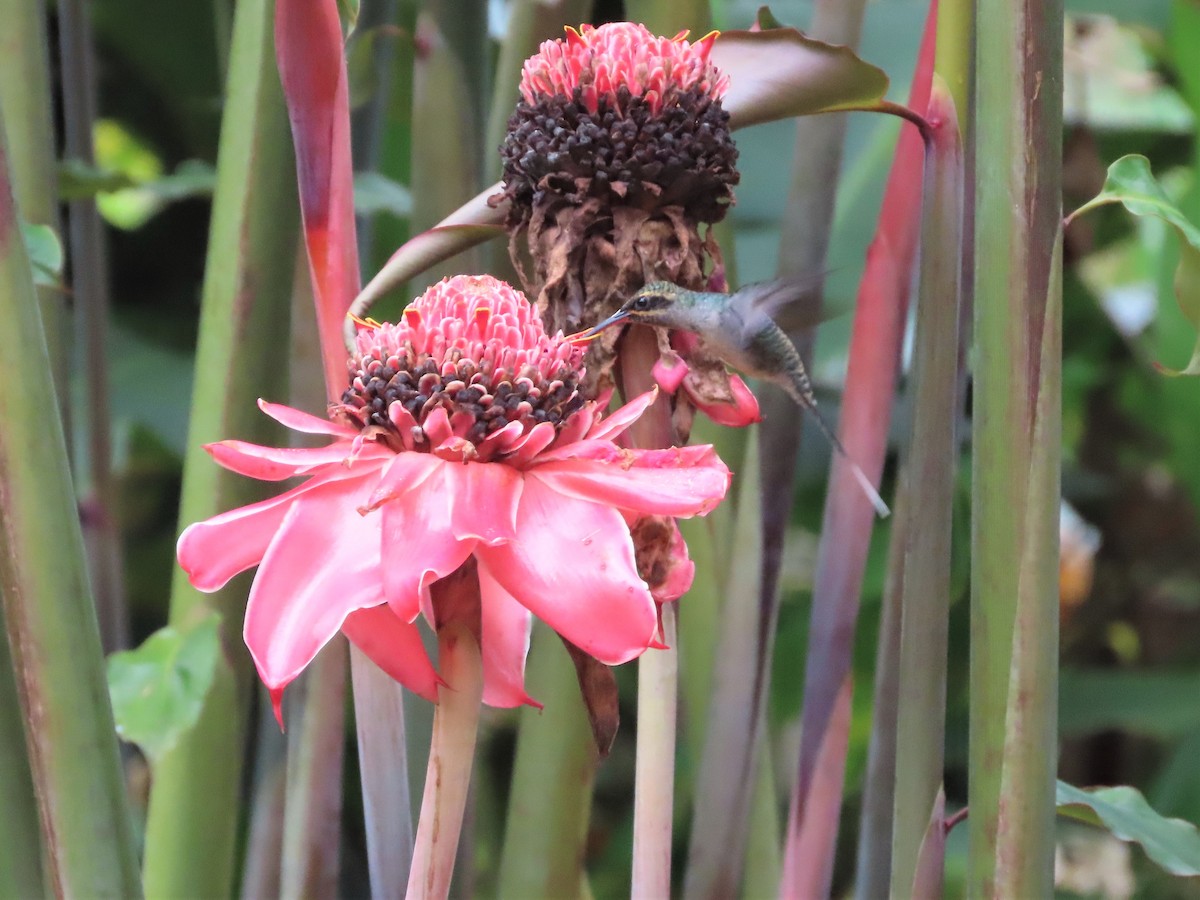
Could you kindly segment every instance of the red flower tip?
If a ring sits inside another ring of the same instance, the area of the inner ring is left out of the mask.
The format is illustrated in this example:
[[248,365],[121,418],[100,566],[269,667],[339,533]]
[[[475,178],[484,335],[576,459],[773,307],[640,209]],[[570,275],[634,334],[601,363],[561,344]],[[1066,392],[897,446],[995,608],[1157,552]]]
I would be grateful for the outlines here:
[[281,732],[286,732],[286,728],[284,722],[282,708],[282,703],[284,687],[270,688],[269,693],[274,713],[280,728]]
[[708,59],[715,32],[692,44],[686,41],[687,30],[671,38],[656,36],[640,23],[618,22],[595,27],[585,24],[577,30],[567,27],[564,39],[548,41],[524,65],[520,86],[525,101],[533,105],[539,97],[555,95],[569,97],[579,90],[584,104],[594,115],[602,97],[619,110],[621,91],[632,97],[645,97],[655,114],[678,95],[696,89],[714,99],[723,97],[729,81]]

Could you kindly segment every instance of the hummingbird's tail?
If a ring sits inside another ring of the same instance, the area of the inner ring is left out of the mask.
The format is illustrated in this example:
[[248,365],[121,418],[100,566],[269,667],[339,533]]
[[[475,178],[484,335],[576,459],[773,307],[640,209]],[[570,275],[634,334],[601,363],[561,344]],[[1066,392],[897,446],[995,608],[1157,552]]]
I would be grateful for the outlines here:
[[850,456],[836,434],[824,418],[811,397],[801,401],[801,406],[811,412],[820,429],[832,445],[835,451],[850,468],[853,475],[881,519],[890,516],[890,510],[874,486],[860,467]]

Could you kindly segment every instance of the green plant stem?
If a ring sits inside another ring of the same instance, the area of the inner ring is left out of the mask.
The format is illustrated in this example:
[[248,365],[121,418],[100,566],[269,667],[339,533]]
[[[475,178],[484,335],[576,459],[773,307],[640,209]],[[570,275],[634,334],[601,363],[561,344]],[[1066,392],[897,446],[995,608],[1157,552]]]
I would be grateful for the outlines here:
[[341,838],[343,729],[348,667],[347,642],[339,634],[328,644],[306,670],[303,714],[288,733],[287,792],[282,852],[280,896],[284,898],[329,897],[337,894],[339,853]]
[[542,711],[526,706],[521,711],[497,894],[499,897],[580,897],[585,847],[597,758],[591,730],[579,693],[574,666],[555,635],[535,622],[526,675],[530,695],[546,705]]
[[[6,123],[13,194],[22,216],[29,223],[50,225],[61,235],[55,190],[54,143],[45,9],[41,0],[0,0],[0,20],[6,24],[0,32],[0,106]],[[0,795],[9,800],[0,830],[0,897],[31,897],[43,894],[40,830],[17,690],[8,642],[0,637]],[[65,293],[44,287],[36,291],[58,407],[63,417],[68,449],[70,445],[67,372],[69,320]]]
[[[976,249],[974,327],[972,594],[968,895],[998,896],[1003,885],[1025,896],[1049,896],[1053,892],[1055,717],[1058,604],[1057,579],[1049,560],[1057,560],[1057,490],[1034,492],[1034,463],[1059,465],[1057,431],[1044,425],[1042,444],[1033,443],[1040,409],[1057,410],[1061,388],[1056,362],[1057,310],[1051,301],[1060,291],[1061,275],[1053,259],[1061,215],[1062,3],[1024,1],[1010,4],[979,4],[976,11],[975,220]],[[1041,623],[1037,633],[1015,630],[1016,607],[1023,604],[1022,614]],[[1030,694],[1013,693],[1013,687],[1025,684],[1030,669],[1045,677]],[[1004,790],[1013,791],[1026,803],[1023,811],[1001,805]],[[1019,721],[1026,742],[1021,747],[1007,746],[1008,734]],[[1002,814],[1019,817],[1019,821],[1002,821]],[[1020,871],[1001,872],[1002,863]]]
[[911,379],[914,395],[913,423],[908,448],[907,475],[913,494],[903,531],[905,544],[903,568],[891,884],[892,897],[906,897],[912,890],[922,838],[943,783],[943,770],[953,497],[957,454],[959,281],[961,276],[962,152],[953,103],[943,82],[935,78],[926,115],[935,125],[927,146],[921,244],[923,248]]
[[684,29],[691,29],[691,39],[699,39],[710,27],[711,17],[709,0],[628,0],[626,8],[629,19],[643,24],[654,34],[670,37]]
[[30,266],[19,229],[0,122],[0,321],[0,357],[6,361],[6,376],[0,380],[0,498],[0,591],[25,722],[28,750],[39,806],[49,888],[60,897],[131,897],[140,895],[132,831],[105,678],[98,628],[85,568],[82,540],[61,422],[54,403],[41,388],[49,363]]
[[[746,898],[769,897],[778,891],[782,862],[779,805],[770,745],[767,740],[759,741],[755,786],[751,801],[751,808],[741,895]],[[766,734],[766,726],[764,722],[759,728]]]
[[[270,443],[273,430],[254,404],[258,396],[285,398],[286,338],[298,219],[291,148],[273,52],[272,27],[273,2],[250,0],[237,4],[204,286],[196,369],[204,375],[195,381],[180,517],[183,526],[262,497],[261,485],[215,466],[201,444],[234,437]],[[252,674],[240,633],[248,580],[241,577],[216,594],[204,595],[192,589],[178,568],[172,586],[170,621],[181,626],[215,609],[222,612],[228,688],[210,693],[198,723],[157,766],[147,823],[144,875],[147,892],[153,896],[226,896],[232,890],[245,731]]]
[[[128,616],[125,603],[120,533],[117,521],[117,487],[112,471],[108,363],[109,273],[102,223],[94,199],[80,199],[69,204],[67,250],[75,311],[75,351],[82,359],[84,391],[79,419],[87,441],[86,464],[76,468],[81,505],[91,510],[85,518],[84,537],[104,650],[123,649],[128,643]],[[58,6],[65,156],[93,163],[92,132],[98,109],[95,53],[89,12],[81,0],[62,0]]]
[[892,505],[894,522],[889,547],[887,569],[875,662],[872,725],[859,826],[859,843],[856,863],[855,900],[873,900],[890,894],[892,827],[894,805],[896,765],[901,617],[901,587],[903,580],[906,541],[904,528],[908,520],[907,478],[902,467]]
[[758,428],[751,432],[744,465],[738,476],[747,484],[739,494],[730,552],[731,562],[723,588],[725,599],[720,611],[719,650],[712,662],[711,697],[707,711],[706,737],[696,782],[693,819],[683,893],[689,897],[732,897],[740,881],[751,790],[732,774],[742,763],[758,721],[747,695],[748,674],[755,664],[762,621],[756,595],[758,581],[757,558],[761,540],[759,526],[761,496],[756,487],[759,471]]
[[[14,193],[23,217],[29,223],[50,225],[61,238],[62,232],[56,191],[55,144],[48,41],[43,0],[0,0],[0,18],[5,24],[0,34],[0,107],[5,115]],[[65,292],[44,286],[38,289],[39,306],[59,405],[64,417],[70,453],[69,386],[63,379],[70,368],[66,365],[69,349],[70,321]]]

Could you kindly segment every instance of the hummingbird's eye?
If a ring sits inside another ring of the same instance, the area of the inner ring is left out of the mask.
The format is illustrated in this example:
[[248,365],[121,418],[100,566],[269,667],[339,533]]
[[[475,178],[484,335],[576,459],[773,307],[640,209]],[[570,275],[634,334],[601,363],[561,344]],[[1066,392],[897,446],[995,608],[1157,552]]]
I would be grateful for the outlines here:
[[633,304],[633,310],[643,311],[649,308],[649,297],[643,296],[636,299]]

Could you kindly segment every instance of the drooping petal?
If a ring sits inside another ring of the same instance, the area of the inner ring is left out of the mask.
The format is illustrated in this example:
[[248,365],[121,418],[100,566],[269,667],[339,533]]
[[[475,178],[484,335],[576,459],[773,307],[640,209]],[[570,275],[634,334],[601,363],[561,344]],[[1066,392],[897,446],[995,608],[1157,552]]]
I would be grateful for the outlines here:
[[657,623],[654,605],[645,583],[638,577],[629,530],[616,509],[561,494],[535,476],[527,476],[518,513],[518,540],[493,547],[478,547],[477,554],[497,581],[520,602],[569,641],[606,664],[614,665],[628,661],[643,652],[652,640]]
[[656,383],[664,390],[671,394],[676,393],[690,369],[687,363],[677,354],[672,351],[669,355],[665,354],[652,366],[652,375]]
[[272,403],[259,398],[258,406],[264,413],[291,430],[303,433],[329,435],[339,437],[351,437],[358,433],[356,429],[280,404]]
[[686,447],[649,451],[627,451],[629,461],[625,464],[583,459],[562,460],[538,465],[529,471],[527,477],[540,479],[563,494],[639,513],[687,517],[711,511],[727,493],[732,475],[710,445],[691,445]]
[[353,611],[342,624],[342,632],[377,665],[390,676],[417,694],[432,702],[437,701],[437,687],[441,682],[427,654],[418,627],[397,617],[386,603]]
[[525,660],[528,652],[532,619],[529,611],[509,594],[492,575],[485,563],[478,566],[481,599],[482,657],[484,677],[483,701],[491,706],[506,708],[528,704],[542,707],[525,692],[524,681]]
[[351,472],[340,467],[333,467],[316,475],[304,484],[276,497],[227,512],[189,526],[181,535],[177,544],[177,558],[194,588],[204,592],[212,592],[220,589],[235,575],[260,563],[288,510],[306,494],[322,486],[338,481],[341,490],[362,494],[365,490],[365,473]]
[[463,465],[438,459],[430,454],[415,454],[437,459],[437,465],[422,483],[384,503],[379,511],[367,514],[367,519],[382,514],[382,565],[384,594],[394,613],[406,622],[414,619],[422,609],[431,614],[429,585],[454,571],[469,557],[477,542],[475,538],[461,540],[455,536],[453,504],[446,472],[447,467]]
[[341,463],[351,454],[351,442],[347,440],[334,442],[324,447],[314,448],[273,448],[232,439],[205,445],[205,449],[219,465],[231,471],[264,481],[278,481],[307,474],[318,466]]
[[345,483],[331,483],[310,491],[291,504],[262,560],[248,600],[243,635],[265,685],[276,698],[339,629],[350,612],[381,602],[378,542],[378,521],[358,515],[356,492],[347,492]]
[[713,421],[718,424],[730,427],[741,427],[761,421],[761,416],[757,400],[740,376],[730,373],[729,378],[729,386],[734,402],[715,402],[693,389],[690,379],[684,378],[683,386],[692,402]]
[[670,559],[667,568],[666,576],[660,584],[652,587],[652,595],[657,602],[661,603],[675,601],[689,590],[694,580],[695,564],[690,558],[686,544],[679,529],[675,527],[670,549]]
[[627,429],[631,425],[654,403],[657,397],[657,390],[651,390],[642,394],[625,404],[610,415],[599,420],[593,427],[586,438],[593,440],[612,440]]

